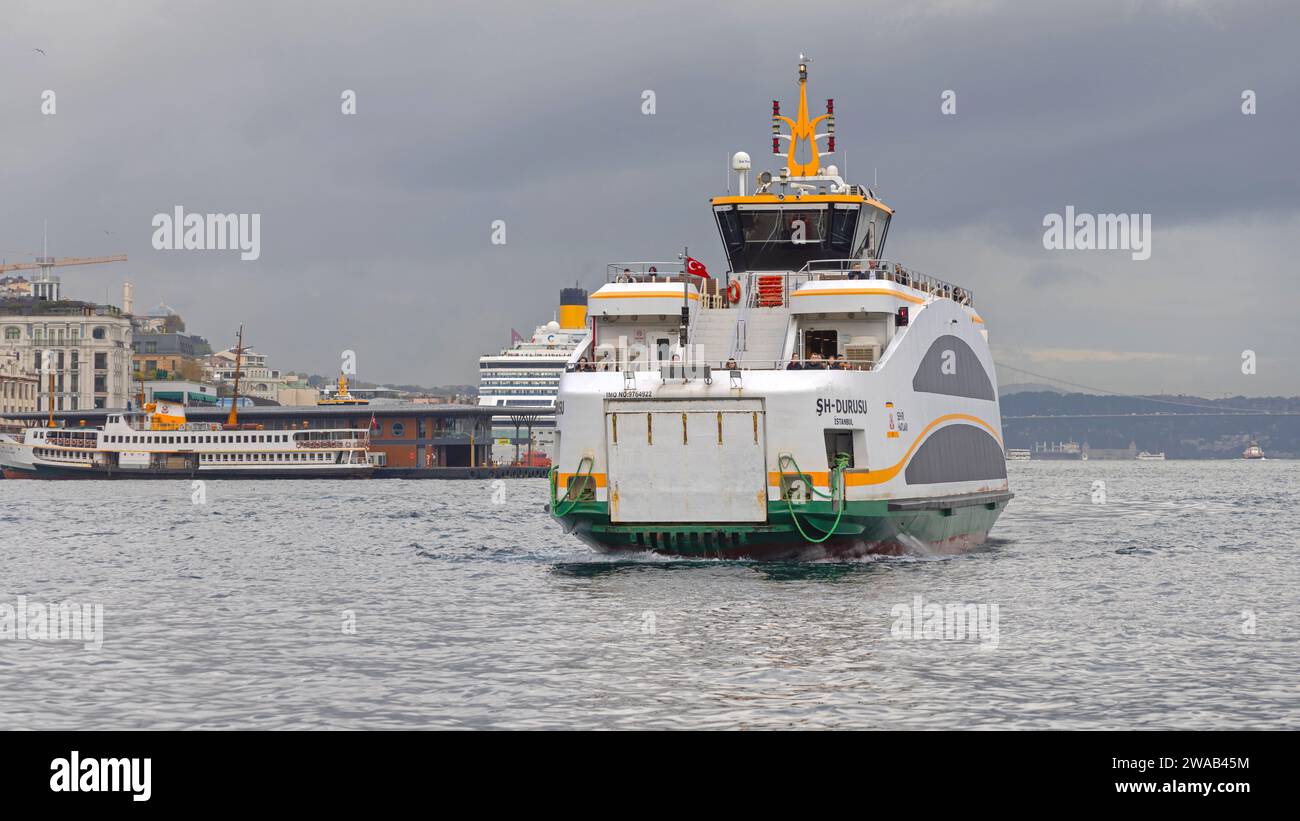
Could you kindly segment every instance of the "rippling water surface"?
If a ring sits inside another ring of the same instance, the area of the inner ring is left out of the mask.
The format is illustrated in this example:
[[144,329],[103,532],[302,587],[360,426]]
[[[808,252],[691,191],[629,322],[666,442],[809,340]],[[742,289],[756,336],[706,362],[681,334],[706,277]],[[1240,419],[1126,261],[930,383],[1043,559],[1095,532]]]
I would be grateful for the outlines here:
[[[602,557],[562,534],[543,512],[546,481],[207,482],[207,504],[193,504],[189,482],[0,482],[0,605],[27,601],[103,604],[105,641],[99,650],[68,642],[0,640],[0,728],[1087,728],[1300,728],[1300,462],[1086,463],[1011,463],[1014,498],[986,547],[958,558],[904,557],[852,563],[778,564]],[[896,636],[894,607],[911,607],[918,594],[924,603],[998,605],[997,642]],[[355,616],[355,634],[344,633],[345,610]],[[1093,504],[1098,481],[1104,482],[1105,504]]]

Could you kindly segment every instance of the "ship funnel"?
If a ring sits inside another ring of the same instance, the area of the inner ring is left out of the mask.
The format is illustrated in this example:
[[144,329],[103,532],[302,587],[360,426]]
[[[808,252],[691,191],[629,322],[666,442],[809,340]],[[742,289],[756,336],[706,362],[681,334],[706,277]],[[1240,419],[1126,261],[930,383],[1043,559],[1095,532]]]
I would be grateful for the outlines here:
[[562,288],[560,301],[559,320],[561,328],[568,330],[575,330],[585,328],[587,316],[587,290],[578,287]]

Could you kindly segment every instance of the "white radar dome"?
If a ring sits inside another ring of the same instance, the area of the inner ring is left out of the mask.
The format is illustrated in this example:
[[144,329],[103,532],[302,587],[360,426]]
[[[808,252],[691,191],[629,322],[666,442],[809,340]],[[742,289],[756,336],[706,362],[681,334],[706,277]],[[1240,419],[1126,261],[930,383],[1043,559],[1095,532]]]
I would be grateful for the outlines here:
[[751,167],[751,159],[747,152],[741,151],[734,154],[731,162],[731,166],[734,171],[748,171]]
[[560,330],[560,324],[554,320],[550,320],[546,325],[546,329],[552,332]]

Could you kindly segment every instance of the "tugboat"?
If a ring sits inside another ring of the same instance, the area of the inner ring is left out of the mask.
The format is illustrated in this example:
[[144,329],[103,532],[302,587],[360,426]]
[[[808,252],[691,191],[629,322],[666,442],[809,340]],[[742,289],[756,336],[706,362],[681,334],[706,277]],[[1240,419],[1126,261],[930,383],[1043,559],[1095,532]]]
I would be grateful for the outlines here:
[[1252,441],[1248,447],[1243,452],[1242,459],[1252,460],[1256,459],[1260,460],[1265,459],[1264,452],[1257,442]]
[[369,405],[369,400],[351,395],[348,389],[346,376],[341,373],[337,383],[336,392],[327,398],[322,398],[317,401],[317,406],[340,406]]
[[711,206],[730,266],[722,283],[684,248],[676,262],[613,263],[587,304],[592,333],[572,355],[557,396],[558,453],[552,471],[550,513],[565,530],[600,551],[645,551],[695,557],[804,559],[912,552],[958,552],[983,543],[1010,498],[994,364],[972,291],[886,259],[882,253],[894,213],[872,189],[846,182],[835,165],[824,163],[819,142],[835,151],[834,102],[826,100],[826,113],[809,120],[807,62],[800,59],[798,116],[788,119],[773,102],[773,153],[783,157],[782,168],[757,174],[755,193],[747,193],[751,160],[743,151],[732,157],[738,194],[714,197]]

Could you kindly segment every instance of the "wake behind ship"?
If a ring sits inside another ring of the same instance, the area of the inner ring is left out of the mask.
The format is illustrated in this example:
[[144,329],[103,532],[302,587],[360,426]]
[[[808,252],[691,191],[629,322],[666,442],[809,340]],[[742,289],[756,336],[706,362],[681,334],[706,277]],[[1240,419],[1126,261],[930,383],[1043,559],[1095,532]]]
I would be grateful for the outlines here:
[[724,284],[684,252],[679,263],[618,263],[608,266],[606,283],[589,297],[590,335],[572,355],[556,401],[558,451],[551,477],[551,514],[570,532],[600,551],[644,550],[688,556],[810,558],[924,550],[955,551],[983,543],[1009,498],[993,359],[970,290],[907,268],[882,256],[893,212],[872,190],[845,182],[834,165],[822,165],[819,140],[834,153],[834,107],[809,121],[806,64],[800,64],[798,116],[787,119],[773,101],[773,154],[788,140],[785,167],[758,175],[755,193],[748,194],[750,158],[742,151],[732,159],[740,194],[715,197],[711,205],[731,269]]

